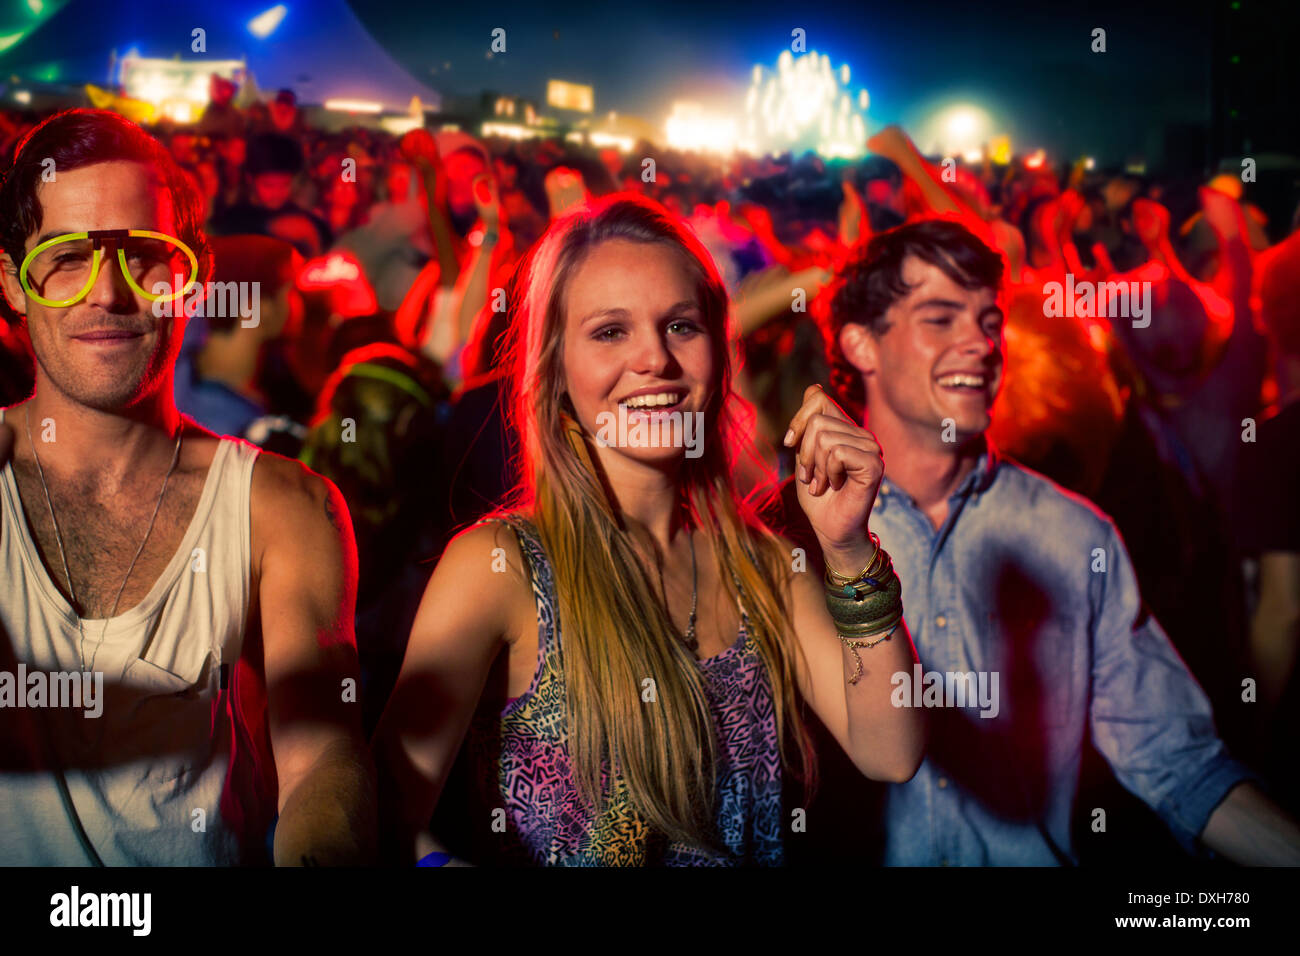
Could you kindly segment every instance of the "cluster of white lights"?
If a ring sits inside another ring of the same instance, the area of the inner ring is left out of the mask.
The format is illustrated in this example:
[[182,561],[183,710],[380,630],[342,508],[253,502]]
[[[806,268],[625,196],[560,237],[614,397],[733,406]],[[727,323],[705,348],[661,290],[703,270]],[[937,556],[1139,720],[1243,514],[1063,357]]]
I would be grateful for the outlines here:
[[738,147],[753,154],[813,150],[828,158],[856,158],[865,154],[866,124],[863,116],[869,104],[868,92],[862,88],[855,94],[849,89],[850,71],[847,63],[834,70],[828,57],[814,50],[796,58],[788,49],[779,56],[775,73],[756,64],[745,100],[745,117]]
[[674,103],[673,111],[665,123],[665,133],[668,144],[673,148],[690,151],[730,154],[736,147],[736,121],[729,116],[707,112],[699,103],[680,101]]

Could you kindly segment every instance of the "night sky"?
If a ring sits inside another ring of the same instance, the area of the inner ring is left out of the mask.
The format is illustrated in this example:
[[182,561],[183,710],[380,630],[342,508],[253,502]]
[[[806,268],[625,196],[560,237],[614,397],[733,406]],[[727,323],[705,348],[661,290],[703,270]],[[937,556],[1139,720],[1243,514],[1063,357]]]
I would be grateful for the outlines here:
[[[597,111],[619,109],[661,121],[675,97],[709,101],[711,95],[743,94],[753,63],[773,65],[795,26],[806,30],[808,46],[850,65],[853,86],[865,85],[872,99],[868,120],[873,129],[893,120],[913,125],[939,102],[965,98],[985,107],[1018,148],[1034,146],[1117,161],[1143,150],[1167,122],[1207,122],[1209,111],[1210,18],[1207,4],[1195,3],[1088,3],[1086,13],[1053,3],[1000,3],[992,14],[981,4],[848,4],[751,2],[718,6],[693,2],[621,3],[594,13],[579,6],[495,3],[412,17],[408,0],[367,0],[350,4],[374,36],[419,79],[445,91],[466,93],[483,88],[542,97],[548,76],[595,85]],[[486,58],[494,27],[507,29],[507,53]],[[1090,52],[1092,28],[1107,29],[1107,53]]]
[[[1018,153],[1041,146],[1057,157],[1091,154],[1108,164],[1148,151],[1171,123],[1207,124],[1210,116],[1211,6],[1206,2],[1089,2],[1086,11],[1051,3],[1000,3],[992,14],[981,4],[750,2],[718,6],[698,2],[620,3],[611,6],[454,2],[423,4],[406,0],[348,0],[358,25],[336,0],[287,0],[287,15],[277,32],[263,41],[251,37],[244,24],[274,0],[197,0],[154,5],[132,0],[73,0],[27,40],[0,58],[0,74],[58,60],[60,81],[105,82],[110,48],[137,48],[144,56],[191,56],[188,46],[191,26],[207,25],[209,57],[247,55],[264,89],[293,84],[308,103],[329,78],[332,95],[366,96],[368,81],[401,65],[417,83],[443,93],[474,94],[485,88],[543,101],[548,77],[594,85],[597,111],[619,110],[662,124],[675,99],[739,103],[755,62],[772,67],[797,26],[806,30],[807,46],[851,67],[851,89],[865,85],[871,95],[868,128],[901,121],[912,131],[937,107],[959,100],[976,103],[992,115],[994,129],[1009,133]],[[495,27],[506,29],[507,52],[487,58]],[[1107,29],[1107,53],[1091,53],[1091,31],[1098,26]],[[385,82],[390,92],[404,85],[390,75]],[[369,48],[363,28],[380,44]]]

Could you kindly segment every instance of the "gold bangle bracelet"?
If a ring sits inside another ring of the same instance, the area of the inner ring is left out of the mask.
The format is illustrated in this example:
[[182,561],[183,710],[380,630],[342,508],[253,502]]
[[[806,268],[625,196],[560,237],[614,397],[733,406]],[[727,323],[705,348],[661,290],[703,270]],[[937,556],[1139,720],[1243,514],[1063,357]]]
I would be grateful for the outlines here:
[[852,577],[840,574],[832,569],[827,562],[826,566],[826,575],[836,584],[849,584],[866,576],[868,571],[881,553],[881,547],[879,539],[875,533],[869,532],[869,538],[876,547],[866,566],[856,575]]

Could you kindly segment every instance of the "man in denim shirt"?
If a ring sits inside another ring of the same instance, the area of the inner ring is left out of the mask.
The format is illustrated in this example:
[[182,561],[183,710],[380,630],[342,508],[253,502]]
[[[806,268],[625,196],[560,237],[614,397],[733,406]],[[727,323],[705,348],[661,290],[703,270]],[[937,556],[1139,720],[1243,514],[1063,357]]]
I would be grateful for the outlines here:
[[[1071,836],[1074,807],[1086,731],[1124,785],[1154,809],[1189,851],[1201,844],[1242,863],[1300,863],[1300,828],[1258,789],[1217,738],[1209,703],[1156,621],[1145,613],[1129,557],[1113,522],[1088,502],[998,454],[984,436],[1003,371],[1002,259],[956,221],[928,220],[883,233],[841,271],[828,308],[834,385],[853,415],[865,398],[871,428],[884,452],[886,473],[869,522],[901,578],[906,621],[921,660],[913,675],[895,675],[895,705],[933,707],[928,755],[913,780],[888,788],[884,860],[890,865],[1049,865],[1077,863]],[[782,492],[791,535],[799,540],[793,481]]]

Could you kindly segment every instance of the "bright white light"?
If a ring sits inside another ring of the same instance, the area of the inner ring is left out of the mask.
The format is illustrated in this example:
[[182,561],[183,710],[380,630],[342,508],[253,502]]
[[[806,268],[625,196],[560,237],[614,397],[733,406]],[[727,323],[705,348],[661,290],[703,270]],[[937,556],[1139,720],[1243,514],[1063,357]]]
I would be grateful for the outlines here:
[[268,9],[250,20],[247,25],[248,29],[254,36],[263,39],[270,35],[280,24],[287,13],[287,7],[283,4],[279,4]]
[[381,103],[370,101],[343,99],[330,99],[325,101],[324,107],[329,110],[357,113],[378,113],[382,111],[383,107]]
[[959,103],[941,110],[922,126],[921,133],[918,137],[918,144],[924,153],[962,156],[982,149],[990,134],[991,120],[987,112],[980,107],[967,103]]
[[[795,58],[789,50],[783,50],[778,58],[775,71],[764,71],[761,66],[755,67],[752,82],[745,99],[744,139],[739,145],[747,151],[766,152],[814,150],[825,157],[858,157],[864,153],[865,124],[860,113],[854,110],[854,98],[845,87],[850,77],[848,64],[833,69],[829,57],[814,50]],[[866,93],[864,89],[857,94],[857,102],[865,109]]]
[[956,138],[965,138],[970,136],[976,129],[978,125],[978,119],[972,111],[963,109],[952,111],[947,122],[947,130],[950,135]]
[[677,149],[719,153],[729,153],[736,148],[736,122],[728,116],[707,113],[699,103],[679,102],[673,104],[673,111],[665,123],[665,132],[669,145]]
[[630,152],[635,144],[632,137],[618,135],[600,131],[591,131],[587,134],[591,145],[600,148],[614,148],[622,152]]
[[481,126],[481,136],[495,136],[519,140],[535,138],[539,135],[539,131],[518,124],[485,122]]

